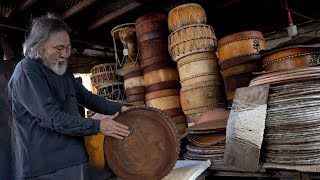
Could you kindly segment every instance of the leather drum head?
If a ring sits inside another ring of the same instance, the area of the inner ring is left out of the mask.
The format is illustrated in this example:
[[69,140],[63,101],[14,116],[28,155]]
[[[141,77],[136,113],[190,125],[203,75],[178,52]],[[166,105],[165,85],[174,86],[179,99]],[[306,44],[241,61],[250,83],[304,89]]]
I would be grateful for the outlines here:
[[115,120],[129,127],[131,134],[122,140],[119,140],[115,138],[106,136],[104,144],[105,150],[104,150],[106,159],[110,168],[113,170],[116,175],[122,179],[160,179],[168,174],[175,164],[178,158],[180,147],[179,135],[173,122],[166,114],[161,111],[154,108],[146,107],[134,107],[120,114]]

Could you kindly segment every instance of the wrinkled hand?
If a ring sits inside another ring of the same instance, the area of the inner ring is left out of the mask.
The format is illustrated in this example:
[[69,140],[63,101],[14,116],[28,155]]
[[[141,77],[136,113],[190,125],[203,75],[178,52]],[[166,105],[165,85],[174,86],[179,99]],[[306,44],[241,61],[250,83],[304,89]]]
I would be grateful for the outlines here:
[[119,115],[118,111],[117,113],[112,116],[111,116],[101,119],[100,128],[100,133],[104,134],[104,135],[113,137],[119,139],[123,139],[123,137],[127,137],[130,134],[129,127],[126,126],[113,120],[115,118]]

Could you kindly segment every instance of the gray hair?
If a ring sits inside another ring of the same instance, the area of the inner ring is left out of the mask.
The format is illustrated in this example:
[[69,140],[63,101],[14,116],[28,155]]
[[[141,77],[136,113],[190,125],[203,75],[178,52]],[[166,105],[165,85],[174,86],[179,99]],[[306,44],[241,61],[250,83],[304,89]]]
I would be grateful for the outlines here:
[[48,13],[48,14],[37,18],[32,21],[32,25],[30,33],[23,44],[23,53],[26,58],[35,59],[39,58],[39,52],[42,47],[48,40],[51,35],[57,32],[65,31],[69,34],[71,33],[70,29],[67,24],[56,16]]

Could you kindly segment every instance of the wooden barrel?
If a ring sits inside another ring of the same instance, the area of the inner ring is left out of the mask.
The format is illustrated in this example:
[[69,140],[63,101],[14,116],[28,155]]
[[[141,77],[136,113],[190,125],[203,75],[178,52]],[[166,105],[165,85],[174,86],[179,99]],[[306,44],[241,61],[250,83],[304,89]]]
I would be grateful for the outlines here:
[[141,66],[143,69],[148,66],[155,64],[169,63],[171,60],[170,56],[168,52],[168,43],[167,39],[151,39],[153,40],[148,40],[140,43],[139,45],[140,55]]
[[320,52],[318,51],[314,48],[291,48],[293,49],[289,49],[276,52],[264,57],[263,60],[263,69],[266,71],[275,71],[292,69],[301,68],[317,65],[319,64],[319,56]]
[[175,108],[163,110],[166,114],[172,117],[183,115],[184,115],[183,111],[181,107],[177,107],[179,108]]
[[186,26],[183,27],[178,29],[169,35],[168,42],[169,47],[168,48],[169,52],[171,56],[174,61],[178,61],[181,58],[194,53],[206,51],[213,51],[215,50],[216,42],[216,37],[213,29],[211,26],[204,24],[195,24]]
[[178,70],[175,68],[167,68],[165,69],[161,69],[149,72],[145,74],[144,75],[144,81],[146,89],[147,92],[151,92],[156,90],[167,89],[169,88],[167,87],[172,87],[174,88],[179,87],[179,77]]
[[213,108],[224,107],[225,105],[225,98],[224,89],[222,85],[221,81],[208,81],[204,82],[201,82],[197,83],[187,86],[181,88],[180,97],[181,105],[183,110],[186,115],[198,113],[213,109]]
[[213,51],[209,51],[205,52],[201,52],[183,57],[177,62],[180,79],[181,86],[185,86],[190,85],[194,83],[205,81],[214,80],[221,80],[219,69],[217,61],[217,57]]
[[255,72],[259,71],[260,67],[257,63],[245,63],[247,64],[242,64],[231,67],[226,69],[222,71],[223,78],[227,101],[228,103],[228,107],[231,107],[234,96],[236,89],[241,87],[245,87],[249,85],[254,76],[251,72]]
[[161,90],[152,92],[146,94],[145,97],[146,101],[147,101],[158,98],[169,96],[174,96],[179,95],[180,91],[179,93],[179,89],[163,89],[165,90]]
[[131,95],[126,97],[126,102],[130,102],[128,103],[132,102],[141,101],[145,101],[145,94],[134,94],[136,95]]
[[152,107],[162,110],[164,110],[176,108],[181,108],[180,101],[179,93],[179,89],[164,89],[166,90],[153,91],[155,92],[147,93],[146,96],[146,105]]
[[245,31],[229,35],[219,40],[218,39],[218,43],[217,52],[218,50],[219,63],[222,70],[226,69],[226,68],[245,63],[252,61],[258,60],[260,57],[259,51],[261,50],[265,50],[266,48],[265,41],[261,32],[257,31]]
[[167,96],[146,101],[146,105],[150,107],[153,107],[161,110],[165,110],[177,108],[181,107],[179,94],[174,96]]
[[101,64],[94,66],[91,70],[92,77],[91,75],[91,77],[92,85],[98,88],[102,85],[104,85],[110,83],[118,82],[122,79],[116,73],[116,64],[114,63],[103,63],[105,64]]
[[171,10],[168,15],[168,27],[171,32],[172,32],[178,29],[187,25],[194,24],[206,24],[207,19],[206,14],[204,10],[199,4],[193,3],[188,3],[176,7]]
[[139,94],[145,94],[146,93],[144,85],[143,87],[139,87],[127,89],[125,91],[126,96],[129,96]]
[[167,39],[168,35],[167,22],[167,16],[164,14],[152,12],[152,13],[147,14],[138,18],[135,22],[136,34],[138,43],[140,46],[140,43],[147,40],[156,39]]
[[139,71],[133,71],[129,73],[127,73],[124,77],[124,88],[125,90],[128,89],[142,87],[144,87],[144,82],[143,73],[140,69]]

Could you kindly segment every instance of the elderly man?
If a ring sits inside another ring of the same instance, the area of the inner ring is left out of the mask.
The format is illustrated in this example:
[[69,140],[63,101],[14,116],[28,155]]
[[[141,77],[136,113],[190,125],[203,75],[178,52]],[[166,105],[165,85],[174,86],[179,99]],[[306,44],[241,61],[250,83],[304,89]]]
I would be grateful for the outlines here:
[[98,120],[79,117],[78,104],[101,114],[111,115],[129,108],[118,103],[109,101],[86,90],[84,86],[76,80],[71,72],[67,71],[67,58],[69,57],[71,48],[69,35],[70,31],[68,27],[63,21],[52,15],[47,15],[38,18],[33,21],[31,31],[23,46],[23,51],[25,58],[20,61],[16,66],[9,83],[9,87],[12,95],[12,108],[14,120],[16,124],[16,155],[16,159],[19,163],[20,178],[25,179],[60,179],[76,179],[74,180],[86,179],[87,173],[87,165],[88,157],[84,143],[84,136],[96,135],[99,132],[105,135],[120,139],[122,139],[130,134],[127,126],[116,122],[111,117]]

